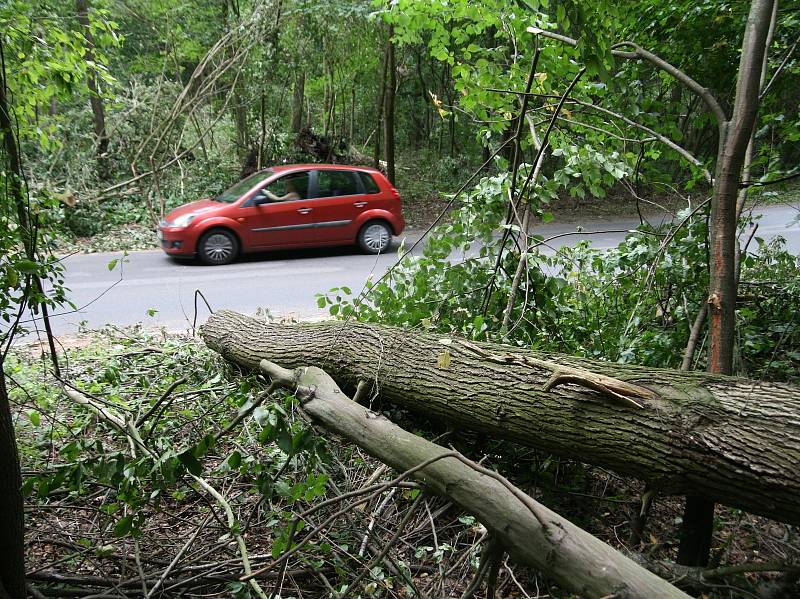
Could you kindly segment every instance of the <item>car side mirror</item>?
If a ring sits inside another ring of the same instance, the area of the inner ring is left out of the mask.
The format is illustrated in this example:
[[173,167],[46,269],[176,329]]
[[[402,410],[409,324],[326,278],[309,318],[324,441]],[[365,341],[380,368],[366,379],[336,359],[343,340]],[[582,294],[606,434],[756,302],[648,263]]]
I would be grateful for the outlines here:
[[270,200],[266,195],[261,192],[259,192],[254,196],[253,197],[253,203],[256,205],[262,205],[270,202]]

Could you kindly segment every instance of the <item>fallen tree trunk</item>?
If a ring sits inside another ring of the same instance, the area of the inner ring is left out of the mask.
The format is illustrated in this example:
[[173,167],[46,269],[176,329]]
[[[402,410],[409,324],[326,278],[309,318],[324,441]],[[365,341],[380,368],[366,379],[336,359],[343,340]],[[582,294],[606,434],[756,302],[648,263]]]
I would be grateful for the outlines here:
[[[264,359],[260,365],[263,372],[274,382],[293,390],[309,416],[327,429],[358,445],[368,453],[402,473],[414,470],[413,477],[423,483],[427,489],[456,503],[475,516],[488,530],[494,543],[519,563],[531,566],[551,577],[566,590],[588,597],[615,597],[619,599],[689,599],[686,594],[515,488],[504,478],[473,463],[459,454],[406,431],[382,416],[374,413],[345,396],[327,373],[316,367],[300,368],[294,373]],[[481,558],[499,559],[503,556],[485,549]],[[243,580],[259,574],[255,572]]]
[[344,388],[353,388],[360,379],[373,382],[383,398],[413,410],[483,433],[603,467],[647,481],[663,494],[700,495],[715,501],[792,524],[800,523],[800,388],[702,373],[646,368],[528,352],[499,345],[477,344],[372,324],[333,322],[281,326],[229,311],[220,311],[211,316],[200,332],[207,345],[239,365],[255,369],[263,358],[291,367],[312,363],[324,368]]

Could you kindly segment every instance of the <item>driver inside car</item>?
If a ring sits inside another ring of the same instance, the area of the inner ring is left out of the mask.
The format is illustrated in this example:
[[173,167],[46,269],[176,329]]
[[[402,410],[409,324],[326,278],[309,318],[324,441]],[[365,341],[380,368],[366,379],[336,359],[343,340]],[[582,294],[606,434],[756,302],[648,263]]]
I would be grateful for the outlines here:
[[290,178],[285,178],[284,195],[278,195],[274,193],[267,188],[263,190],[264,194],[270,201],[277,202],[296,200],[302,199],[301,195],[295,187],[294,181]]

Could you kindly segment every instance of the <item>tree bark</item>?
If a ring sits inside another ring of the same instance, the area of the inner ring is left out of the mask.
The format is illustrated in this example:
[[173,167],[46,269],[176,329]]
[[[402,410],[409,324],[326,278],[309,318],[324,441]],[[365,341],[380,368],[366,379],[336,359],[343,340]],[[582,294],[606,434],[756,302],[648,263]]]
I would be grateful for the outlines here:
[[[744,35],[734,104],[730,120],[719,123],[719,143],[711,215],[709,281],[709,350],[708,371],[717,374],[732,374],[736,323],[735,312],[736,303],[737,203],[740,176],[757,114],[761,77],[774,0],[753,0]],[[713,527],[714,505],[705,497],[687,497],[678,563],[691,566],[704,566],[708,563]]]
[[349,143],[354,146],[355,132],[356,108],[356,101],[357,81],[355,76],[351,88],[351,109],[350,113],[349,134]]
[[[235,127],[235,140],[236,152],[244,171],[249,168],[247,164],[251,149],[251,144],[248,115],[247,82],[246,84],[247,71],[242,68],[234,75],[232,84],[231,101],[230,105]],[[238,2],[226,0],[223,15],[223,28],[227,33],[241,24],[241,16]],[[231,50],[231,55],[236,55],[238,49],[234,46]]]
[[[296,325],[275,325],[229,311],[218,311],[200,330],[206,343],[229,360],[254,369],[263,358],[290,367],[314,363],[332,374],[339,384],[352,389],[359,380],[375,381],[384,399],[462,427],[610,469],[643,480],[662,494],[696,495],[788,523],[800,524],[800,389],[794,386],[699,373],[647,368],[536,353],[490,344],[474,344],[372,324],[332,322]],[[629,398],[615,394],[594,375],[619,378],[612,386],[619,389],[622,380],[637,386]],[[561,369],[559,380],[551,381],[555,369]]]
[[[95,139],[97,144],[97,158],[98,172],[101,178],[105,179],[109,176],[107,155],[109,142],[106,130],[104,105],[94,73],[90,67],[87,77],[87,84],[90,94],[90,103],[93,115],[93,123]],[[86,62],[94,61],[94,40],[91,32],[88,11],[88,0],[76,0],[76,11],[78,21],[83,28],[83,34],[87,42]]]
[[[417,47],[415,53],[415,65],[419,88],[420,108],[421,114],[419,135],[425,138],[426,142],[429,141],[430,135],[428,124],[429,103],[430,99],[428,93],[428,87],[425,81],[422,68],[423,54],[421,48]],[[417,137],[418,142],[417,149],[422,146]]]
[[24,526],[22,484],[15,435],[4,373],[0,372],[0,598],[22,599],[26,596],[24,554]]
[[379,168],[381,156],[381,145],[383,124],[387,78],[388,56],[389,47],[392,41],[388,40],[381,64],[381,75],[379,91],[377,101],[377,109],[376,128],[374,150],[374,167]]
[[395,184],[395,141],[394,137],[395,129],[395,107],[396,75],[395,52],[392,40],[394,29],[392,25],[389,28],[387,48],[387,76],[385,94],[385,110],[384,121],[385,129],[384,136],[386,168],[387,178],[393,184]]
[[292,120],[291,126],[294,133],[299,133],[303,127],[303,116],[304,100],[305,96],[304,92],[305,84],[305,71],[300,69],[296,75],[294,86]]
[[709,301],[710,317],[709,321],[710,341],[709,372],[731,374],[733,366],[736,292],[735,285],[736,216],[736,203],[740,177],[747,147],[755,121],[759,102],[759,92],[765,45],[771,20],[773,0],[753,0],[743,40],[735,100],[731,119],[724,123],[720,123],[720,148],[717,160],[714,194],[711,217],[711,255]]
[[[4,369],[5,352],[0,350],[0,598],[21,599],[25,597],[24,530],[24,519],[21,475]],[[5,159],[2,169],[6,171],[4,192],[14,205],[20,239],[28,257],[33,256],[33,233],[23,194],[22,181],[22,163],[14,131],[7,94],[3,40],[0,39],[0,116],[0,140],[4,151],[0,153]]]
[[[769,50],[774,38],[774,34],[777,23],[779,0],[774,0],[770,22],[764,44],[764,51],[762,60],[761,71],[759,78],[759,101],[764,92],[767,81]],[[751,165],[755,155],[755,140],[756,128],[755,125],[751,128],[751,132],[745,153],[742,171],[741,179],[743,183],[750,183],[751,169]],[[739,191],[737,199],[737,216],[742,214],[748,193],[748,187],[743,187]]]
[[293,390],[302,403],[305,412],[324,427],[352,442],[399,472],[420,468],[413,476],[435,493],[455,502],[478,518],[490,533],[496,551],[484,551],[481,558],[500,558],[505,550],[514,559],[548,575],[568,590],[586,597],[689,599],[687,595],[591,535],[532,499],[500,476],[469,461],[449,450],[398,427],[386,418],[370,411],[345,396],[327,373],[316,367],[303,368],[296,373],[264,360],[260,365],[262,372],[273,380]]
[[240,75],[236,82],[232,100],[233,104],[233,113],[236,131],[236,149],[241,162],[244,163],[250,151],[251,142],[250,138],[249,129],[248,116],[244,77]]

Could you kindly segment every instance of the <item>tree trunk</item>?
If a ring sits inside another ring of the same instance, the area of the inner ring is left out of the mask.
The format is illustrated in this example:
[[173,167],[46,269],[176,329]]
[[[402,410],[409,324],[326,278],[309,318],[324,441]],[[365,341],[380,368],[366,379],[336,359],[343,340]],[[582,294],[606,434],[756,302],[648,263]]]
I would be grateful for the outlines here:
[[380,85],[377,102],[377,108],[376,129],[374,151],[374,167],[379,168],[381,156],[381,146],[384,111],[387,80],[388,54],[391,41],[387,41],[387,46],[385,50],[381,65],[381,74]]
[[[93,115],[93,123],[95,139],[97,144],[97,158],[98,172],[101,178],[105,179],[109,176],[107,155],[108,149],[108,140],[105,123],[105,112],[103,102],[94,73],[90,67],[87,77],[87,84],[90,94],[90,103]],[[94,42],[90,27],[90,22],[88,14],[88,0],[76,0],[76,11],[78,21],[83,28],[83,34],[87,42],[86,61],[90,62],[94,61]]]
[[[447,449],[400,428],[384,417],[368,410],[345,396],[326,372],[316,367],[303,368],[298,380],[294,372],[264,360],[260,365],[262,372],[276,382],[292,389],[302,401],[304,411],[322,426],[352,442],[399,472],[419,469],[413,476],[429,490],[458,504],[484,524],[491,535],[490,545],[499,545],[497,554],[507,551],[512,558],[550,576],[564,588],[585,597],[688,599],[687,595],[591,535],[532,499],[500,476],[469,461]],[[482,560],[496,552],[484,550],[481,555]]]
[[[332,322],[288,326],[271,324],[229,311],[220,311],[211,316],[200,332],[207,344],[228,359],[252,369],[264,358],[291,368],[312,363],[330,372],[341,386],[352,387],[359,380],[376,381],[384,399],[462,427],[596,465],[647,481],[653,489],[665,494],[697,495],[788,523],[800,523],[800,391],[798,387],[706,374],[647,368],[527,352],[498,345],[469,343],[372,324]],[[636,386],[629,398],[614,392],[591,373],[615,377],[612,388],[627,389],[622,380]],[[546,386],[555,369],[560,376]]]
[[[429,141],[429,132],[427,116],[429,111],[429,103],[430,99],[428,95],[427,86],[423,74],[422,66],[423,54],[421,49],[417,48],[415,65],[419,88],[419,92],[421,116],[421,125],[419,133],[426,141]],[[417,148],[421,147],[421,144],[418,144]]]
[[733,366],[736,292],[735,284],[736,202],[741,171],[757,113],[761,72],[765,50],[765,43],[771,20],[773,0],[753,0],[745,32],[739,69],[736,94],[732,117],[728,122],[720,124],[720,147],[717,162],[711,220],[712,225],[709,303],[710,309],[710,349],[709,370],[716,373],[731,374]]
[[[11,599],[22,599],[26,596],[25,585],[24,544],[24,526],[22,484],[14,430],[4,372],[0,372],[0,598],[4,597],[3,592]],[[0,369],[3,366],[0,360]]]
[[[714,192],[711,211],[711,239],[709,293],[708,299],[709,317],[709,372],[719,374],[732,374],[735,333],[737,225],[737,198],[740,177],[758,108],[761,73],[764,64],[765,42],[769,32],[774,0],[753,0],[744,35],[734,103],[731,120],[719,124],[719,147],[716,165]],[[684,518],[683,537],[678,559],[679,564],[704,567],[708,562],[714,510],[708,498],[688,497]]]
[[[774,0],[769,26],[764,44],[764,50],[758,87],[759,99],[763,92],[767,81],[769,49],[772,43],[777,22],[778,8],[779,4],[778,0]],[[741,178],[743,183],[750,183],[751,169],[751,165],[755,155],[755,142],[756,127],[752,126],[747,148],[745,152]],[[742,214],[748,193],[748,187],[744,187],[738,192],[737,203],[737,216]]]
[[[232,89],[230,103],[235,129],[235,142],[237,156],[244,172],[253,169],[253,164],[248,162],[251,158],[251,143],[248,119],[248,106],[246,76],[246,70],[240,68],[238,72],[233,73]],[[227,32],[241,25],[241,16],[238,1],[226,0],[223,13],[223,27]],[[238,48],[234,46],[230,50],[230,56],[236,56]]]
[[387,70],[385,114],[384,118],[385,132],[385,154],[387,178],[393,184],[395,184],[395,141],[394,137],[395,129],[395,107],[396,75],[395,52],[392,40],[394,29],[390,25],[388,34],[387,57]]
[[266,100],[265,95],[262,91],[260,98],[259,115],[260,132],[257,150],[256,170],[260,170],[263,168],[264,158],[264,150],[266,131],[265,108]]
[[293,133],[298,134],[303,127],[304,98],[305,76],[305,71],[300,69],[296,75],[294,86],[292,120],[291,126]]
[[236,131],[236,141],[237,153],[242,164],[246,161],[250,151],[251,142],[249,132],[247,104],[245,89],[244,75],[240,73],[239,77],[236,81],[232,99],[233,107],[233,113]]
[[[23,599],[26,595],[24,553],[24,517],[21,475],[4,369],[5,348],[0,348],[0,417],[0,599]],[[2,59],[3,69],[0,73],[0,139],[6,164],[0,166],[6,173],[4,191],[16,211],[20,240],[28,256],[33,252],[33,235],[23,195],[22,180],[22,165],[13,125],[10,119],[10,109],[7,97],[5,63]],[[0,58],[3,58],[3,40],[0,38]],[[5,339],[9,344],[12,339]]]
[[349,128],[349,143],[354,144],[356,109],[356,86],[357,82],[355,78],[354,79],[351,88],[351,110]]

